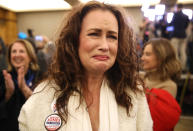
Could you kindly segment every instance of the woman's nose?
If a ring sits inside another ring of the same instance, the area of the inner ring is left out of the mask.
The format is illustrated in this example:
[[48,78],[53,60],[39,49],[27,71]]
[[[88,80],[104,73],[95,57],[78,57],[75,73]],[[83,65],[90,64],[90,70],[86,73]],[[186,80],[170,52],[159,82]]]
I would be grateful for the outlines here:
[[144,59],[144,55],[142,55],[141,58],[142,62]]
[[101,39],[100,50],[104,51],[108,51],[109,49],[109,44],[107,40],[107,38],[103,38]]
[[17,50],[14,54],[15,56],[19,56],[20,54]]

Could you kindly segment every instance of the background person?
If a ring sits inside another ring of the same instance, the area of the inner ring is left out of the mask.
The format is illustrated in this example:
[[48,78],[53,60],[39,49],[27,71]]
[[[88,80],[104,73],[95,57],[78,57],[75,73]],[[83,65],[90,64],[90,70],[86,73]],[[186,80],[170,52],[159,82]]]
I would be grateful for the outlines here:
[[143,69],[145,72],[145,74],[142,74],[143,80],[144,78],[145,86],[148,88],[147,93],[148,102],[151,114],[153,121],[153,127],[154,131],[173,131],[173,130],[179,119],[181,112],[181,111],[180,107],[175,98],[177,94],[177,86],[175,82],[180,76],[181,69],[181,65],[179,61],[177,60],[175,52],[173,48],[168,40],[163,38],[155,38],[150,40],[145,44],[142,57],[141,59],[142,61],[142,65]]
[[[90,3],[73,8],[69,15],[66,23],[62,28],[62,30],[56,43],[57,50],[54,61],[51,68],[48,80],[43,82],[36,88],[35,92],[25,104],[22,108],[19,119],[20,130],[33,130],[40,131],[46,129],[51,131],[52,127],[65,131],[74,131],[78,129],[80,131],[96,131],[100,130],[107,131],[123,131],[127,130],[138,131],[152,131],[152,122],[147,102],[142,87],[138,87],[140,83],[137,71],[137,56],[133,39],[133,32],[120,11],[116,7],[102,3],[96,2],[88,2]],[[57,122],[57,126],[51,124]]]
[[40,69],[39,70],[39,79],[43,79],[46,74],[48,70],[48,64],[47,55],[48,55],[46,51],[46,48],[45,48],[48,43],[49,40],[48,39],[46,36],[37,36],[35,37],[39,39],[36,39],[36,44],[37,52],[36,56],[37,54],[38,64]]
[[31,96],[32,92],[32,87],[35,82],[38,69],[39,69],[35,52],[32,46],[28,41],[24,40],[16,40],[9,46],[8,51],[8,69],[0,72],[0,126],[2,131],[17,131],[19,130],[18,125],[18,118],[20,110],[25,101]]
[[175,12],[171,22],[170,25],[173,26],[174,30],[173,29],[171,43],[174,48],[175,49],[177,58],[179,59],[182,65],[182,68],[184,71],[187,70],[186,64],[187,58],[186,50],[187,44],[187,42],[185,38],[186,38],[186,30],[189,24],[189,20],[187,15],[183,14],[182,10],[183,8],[183,4],[179,4],[175,7],[177,7],[177,11]]
[[7,68],[6,55],[7,50],[3,40],[0,36],[0,70],[6,69]]

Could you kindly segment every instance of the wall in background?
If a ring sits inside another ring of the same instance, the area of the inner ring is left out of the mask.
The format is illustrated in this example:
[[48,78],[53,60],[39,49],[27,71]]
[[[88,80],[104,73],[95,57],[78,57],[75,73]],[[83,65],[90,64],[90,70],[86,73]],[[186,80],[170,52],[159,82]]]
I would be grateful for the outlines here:
[[[54,39],[58,26],[60,26],[61,23],[64,18],[68,12],[69,11],[51,11],[49,12],[31,12],[17,13],[17,20],[18,28],[18,32],[24,32],[26,33],[28,28],[33,29],[34,33],[34,35],[43,35],[41,34],[47,35],[50,39]],[[138,25],[141,23],[142,19],[142,15],[143,15],[139,8],[135,8],[131,7],[133,8],[127,8],[127,12],[129,17],[129,21],[131,22],[132,26],[137,33],[138,30]]]
[[0,37],[2,38],[6,45],[9,44],[14,41],[17,37],[17,25],[16,20],[17,22],[16,14],[13,12],[0,8]]
[[18,32],[23,32],[27,33],[27,29],[32,29],[35,36],[36,35],[44,35],[48,36],[51,40],[54,39],[57,29],[60,25],[62,21],[65,17],[67,13],[67,11],[49,11],[47,12],[33,12],[17,13],[17,18]]
[[139,31],[139,26],[142,22],[143,16],[143,12],[140,11],[142,10],[138,7],[129,7],[131,8],[126,8],[126,11],[128,16],[128,20],[131,25],[131,27],[133,27],[135,33],[138,33]]

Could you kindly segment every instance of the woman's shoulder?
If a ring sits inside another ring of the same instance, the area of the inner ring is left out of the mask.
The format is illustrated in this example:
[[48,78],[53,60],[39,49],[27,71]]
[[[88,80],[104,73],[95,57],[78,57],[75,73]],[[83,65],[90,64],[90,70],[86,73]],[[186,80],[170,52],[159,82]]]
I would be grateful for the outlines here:
[[[23,126],[26,126],[26,128],[33,129],[41,128],[41,131],[44,127],[42,126],[41,125],[49,115],[54,113],[53,108],[51,107],[53,107],[52,103],[54,102],[57,92],[56,84],[53,82],[47,81],[43,81],[36,87],[32,95],[28,99],[22,107],[19,117],[20,127],[22,130]],[[33,121],[37,121],[38,119],[39,123],[33,123]]]
[[144,79],[145,78],[145,74],[147,74],[143,71],[139,71],[139,74],[140,78]]
[[24,105],[25,108],[31,108],[36,106],[37,105],[44,105],[48,104],[53,101],[54,98],[57,93],[56,93],[58,88],[56,84],[55,83],[51,81],[51,82],[46,80],[46,81],[41,82],[34,90],[32,96],[30,96],[30,97],[26,102]]
[[[140,90],[133,92],[131,88],[127,89],[127,94],[131,97],[131,101],[133,106],[130,108],[129,115],[130,115],[129,117],[126,115],[124,115],[128,113],[126,111],[124,107],[119,106],[119,119],[121,123],[122,126],[133,128],[129,126],[132,125],[127,123],[131,123],[135,121],[137,124],[137,129],[142,130],[148,130],[152,131],[152,122],[153,124],[151,117],[147,101],[144,91],[144,89],[142,85],[138,85],[137,88]],[[136,121],[137,119],[137,123]]]
[[177,85],[173,80],[169,79],[168,79],[162,82],[162,84],[163,87],[169,87],[167,86],[172,87],[177,87]]
[[137,88],[139,89],[135,90],[135,91],[130,88],[129,87],[126,91],[128,96],[129,95],[133,100],[133,101],[137,101],[143,99],[145,96],[144,87],[142,85],[138,85]]
[[52,81],[48,80],[45,80],[43,81],[37,85],[33,92],[33,93],[32,97],[34,95],[35,96],[41,94],[50,94],[54,93],[59,90],[59,88],[55,82],[51,80]]
[[164,82],[163,83],[161,90],[162,89],[163,89],[167,91],[175,98],[177,94],[177,84],[172,80],[169,79]]

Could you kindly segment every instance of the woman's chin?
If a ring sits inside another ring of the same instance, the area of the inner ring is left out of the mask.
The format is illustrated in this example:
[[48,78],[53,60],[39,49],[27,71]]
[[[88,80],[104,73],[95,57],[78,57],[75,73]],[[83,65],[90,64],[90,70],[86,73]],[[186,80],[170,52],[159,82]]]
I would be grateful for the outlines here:
[[26,67],[23,65],[18,65],[13,67],[17,70],[22,67]]
[[106,65],[99,65],[93,69],[95,70],[94,71],[97,73],[105,73],[110,67]]

